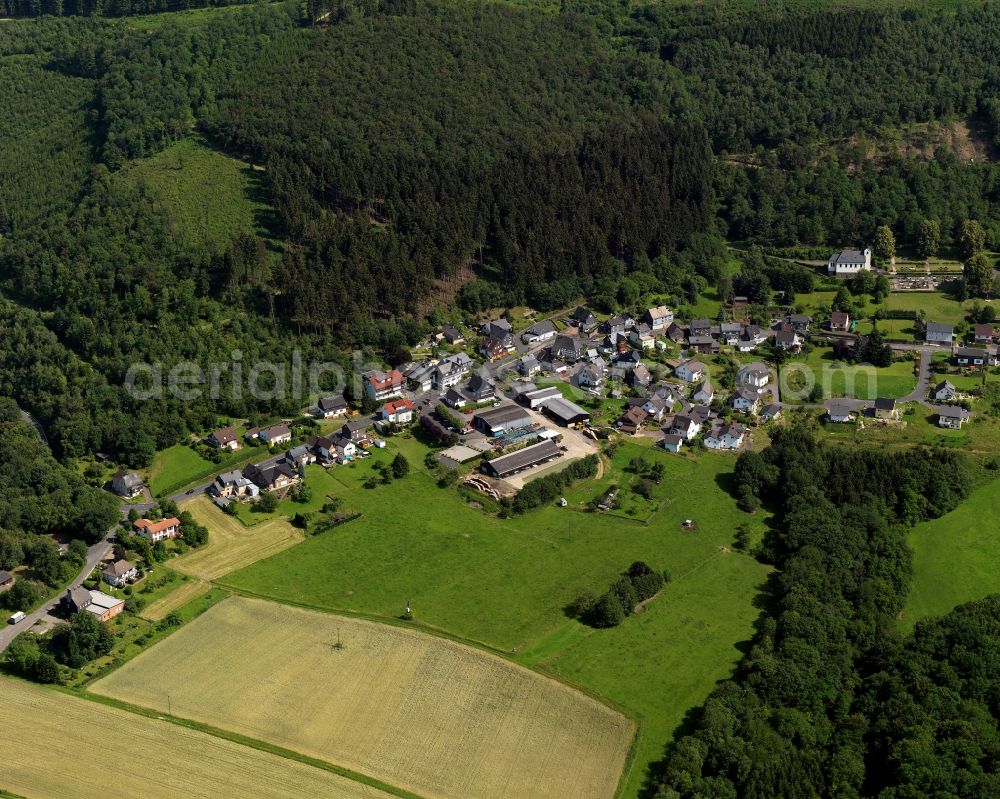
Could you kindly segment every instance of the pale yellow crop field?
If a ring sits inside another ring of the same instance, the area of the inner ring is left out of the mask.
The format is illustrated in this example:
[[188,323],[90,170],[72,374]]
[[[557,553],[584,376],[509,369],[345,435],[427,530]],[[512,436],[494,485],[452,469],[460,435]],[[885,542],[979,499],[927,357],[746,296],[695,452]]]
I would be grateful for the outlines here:
[[6,743],[0,763],[0,789],[35,799],[251,799],[393,799],[389,794],[313,766],[274,755],[164,721],[152,719],[12,679],[0,678],[0,736]]
[[192,579],[183,583],[167,594],[149,605],[140,612],[141,617],[154,622],[161,620],[170,613],[182,607],[197,597],[208,592],[211,588],[210,584],[198,579]]
[[272,555],[297,543],[303,539],[303,534],[284,519],[276,519],[247,527],[235,518],[225,514],[215,507],[209,498],[203,495],[182,504],[182,509],[190,512],[195,519],[209,529],[209,540],[205,546],[188,552],[170,563],[171,568],[186,574],[206,580],[212,580]]
[[622,715],[571,688],[485,652],[411,630],[232,596],[92,686],[93,691],[157,710],[166,710],[169,693],[172,713],[307,754],[433,799],[609,799],[613,796],[635,731],[632,723]]

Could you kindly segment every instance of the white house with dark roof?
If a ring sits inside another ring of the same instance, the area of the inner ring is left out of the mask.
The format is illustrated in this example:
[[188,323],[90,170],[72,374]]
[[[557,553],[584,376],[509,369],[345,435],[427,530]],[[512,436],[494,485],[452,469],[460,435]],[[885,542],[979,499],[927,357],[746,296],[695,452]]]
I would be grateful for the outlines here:
[[526,344],[531,344],[549,340],[555,337],[557,330],[555,325],[549,318],[536,323],[521,335],[522,341]]
[[689,441],[696,437],[701,430],[702,424],[699,420],[693,417],[685,415],[676,415],[673,420],[670,432],[680,435],[684,440]]
[[701,404],[710,404],[714,397],[714,389],[709,379],[705,379],[697,386],[692,396],[693,400]]
[[852,421],[855,416],[854,406],[850,403],[835,400],[828,403],[828,417],[831,422],[838,423],[847,423]]
[[951,344],[954,337],[954,329],[952,325],[933,322],[927,322],[925,326],[925,341],[932,343],[940,343]]
[[969,419],[969,413],[966,409],[959,406],[943,406],[938,409],[938,426],[943,428],[956,429],[961,429],[962,425]]
[[749,364],[740,369],[737,376],[737,382],[751,387],[757,389],[765,387],[770,382],[770,372],[767,366],[763,363],[758,361]]
[[743,424],[733,423],[714,428],[705,436],[705,446],[711,449],[724,450],[734,450],[739,448],[743,444],[746,434],[746,428]]
[[828,275],[852,275],[872,268],[872,252],[869,247],[862,250],[842,250],[831,255],[828,261]]
[[935,400],[942,401],[948,401],[954,399],[957,395],[958,391],[954,384],[947,380],[944,380],[936,385],[932,390],[932,395]]
[[675,369],[675,373],[677,377],[686,382],[694,383],[699,381],[704,377],[707,372],[707,368],[704,363],[696,360],[690,360],[678,365]]
[[748,386],[738,386],[737,390],[730,399],[730,403],[735,410],[751,414],[755,414],[761,403],[760,396],[756,390]]
[[112,477],[111,486],[113,492],[122,497],[132,498],[142,493],[144,488],[143,481],[137,473],[120,470]]
[[348,403],[342,394],[321,398],[318,402],[316,412],[317,417],[322,418],[331,418],[346,414],[348,409]]
[[647,309],[644,316],[645,320],[654,331],[665,330],[674,320],[674,316],[673,312],[670,308],[661,305]]
[[660,443],[663,448],[670,452],[679,453],[685,440],[679,434],[669,433],[663,436]]

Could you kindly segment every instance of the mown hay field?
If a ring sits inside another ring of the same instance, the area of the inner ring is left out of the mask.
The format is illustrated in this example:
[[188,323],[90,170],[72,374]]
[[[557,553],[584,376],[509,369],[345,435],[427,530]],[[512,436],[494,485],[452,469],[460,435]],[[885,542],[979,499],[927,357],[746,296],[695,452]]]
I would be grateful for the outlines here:
[[194,599],[208,592],[211,588],[209,584],[201,580],[193,579],[183,583],[159,599],[151,603],[141,611],[140,616],[150,621],[159,622],[170,613],[179,609]]
[[231,597],[93,686],[92,691],[156,710],[167,710],[167,695],[174,714],[298,751],[433,799],[609,799],[614,795],[633,736],[633,724],[620,714],[569,687],[480,650],[407,629],[321,613],[243,597]]
[[0,728],[6,741],[0,773],[0,789],[35,799],[84,799],[101,796],[143,799],[289,799],[390,799],[389,794],[322,769],[164,721],[160,721],[12,679],[0,679]]
[[209,541],[205,546],[191,551],[171,562],[170,566],[177,571],[205,580],[212,580],[277,553],[301,541],[305,536],[285,519],[274,519],[249,527],[245,526],[237,519],[220,512],[207,496],[200,496],[182,504],[182,509],[190,512],[195,519],[209,529]]

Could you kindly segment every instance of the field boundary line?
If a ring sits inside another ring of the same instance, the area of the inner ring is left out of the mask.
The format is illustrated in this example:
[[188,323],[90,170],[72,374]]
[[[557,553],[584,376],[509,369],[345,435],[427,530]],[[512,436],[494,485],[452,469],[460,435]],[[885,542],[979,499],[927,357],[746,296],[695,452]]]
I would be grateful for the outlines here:
[[140,716],[165,722],[197,731],[244,746],[308,765],[346,778],[404,799],[432,799],[380,781],[368,775],[264,741],[182,717],[163,713],[102,695],[55,686],[56,690],[100,704],[116,708]]

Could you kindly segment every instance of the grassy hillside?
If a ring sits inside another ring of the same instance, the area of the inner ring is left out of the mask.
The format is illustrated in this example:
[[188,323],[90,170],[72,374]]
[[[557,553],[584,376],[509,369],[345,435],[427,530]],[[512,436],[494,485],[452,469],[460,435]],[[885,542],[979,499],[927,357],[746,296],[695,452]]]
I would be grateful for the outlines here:
[[1000,572],[996,569],[1000,558],[1000,536],[995,521],[1000,515],[1000,480],[980,487],[954,511],[938,519],[918,525],[910,535],[910,545],[913,551],[913,579],[902,623],[909,630],[922,618],[945,614],[959,604],[1000,592]]
[[181,141],[152,157],[135,161],[120,173],[121,179],[143,186],[155,197],[176,234],[191,246],[206,249],[213,253],[223,253],[236,234],[243,232],[265,233],[271,222],[264,174],[244,162],[228,156],[197,139],[192,138]]

